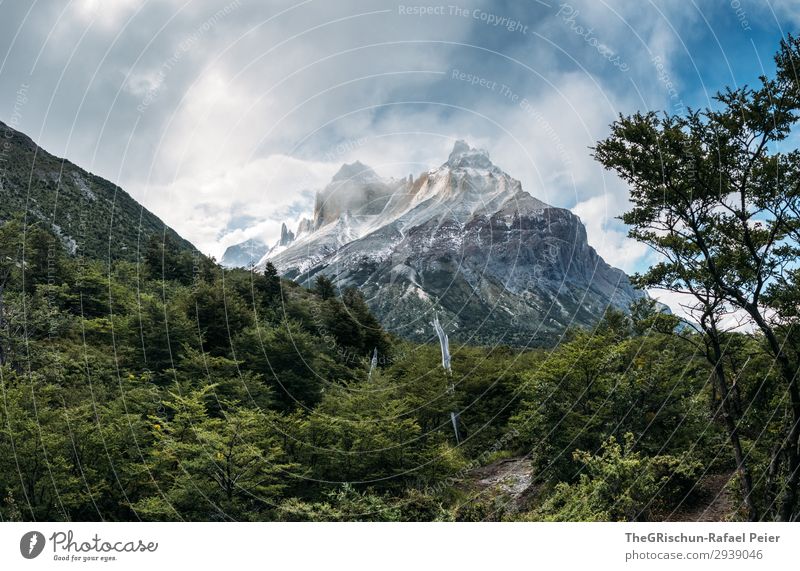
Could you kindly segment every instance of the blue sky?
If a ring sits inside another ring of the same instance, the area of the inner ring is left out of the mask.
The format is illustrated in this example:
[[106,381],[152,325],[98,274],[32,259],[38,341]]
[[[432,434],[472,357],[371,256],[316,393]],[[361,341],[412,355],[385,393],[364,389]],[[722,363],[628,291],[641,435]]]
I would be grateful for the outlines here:
[[608,124],[618,115],[640,110],[706,106],[716,89],[755,82],[764,69],[769,75],[780,37],[796,29],[800,14],[786,1],[539,2],[532,0],[477,1],[452,4],[387,2],[382,0],[307,0],[298,2],[241,0],[152,2],[83,0],[35,3],[0,0],[0,120],[28,133],[45,148],[117,183],[207,253],[219,256],[226,246],[254,236],[275,240],[282,221],[292,224],[312,207],[313,195],[343,163],[361,160],[387,176],[415,175],[444,161],[454,140],[461,137],[489,150],[495,163],[523,182],[525,190],[554,205],[572,209],[586,224],[590,242],[610,263],[632,272],[653,261],[647,249],[625,237],[625,228],[615,219],[626,207],[627,188],[591,160],[589,147],[608,133]]

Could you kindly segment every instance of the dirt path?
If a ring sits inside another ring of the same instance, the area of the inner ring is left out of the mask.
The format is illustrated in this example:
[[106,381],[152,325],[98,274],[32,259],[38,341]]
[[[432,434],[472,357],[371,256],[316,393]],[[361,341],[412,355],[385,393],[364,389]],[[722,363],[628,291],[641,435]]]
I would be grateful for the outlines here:
[[733,473],[707,475],[698,484],[697,489],[696,500],[690,504],[686,504],[677,509],[667,517],[666,521],[679,522],[710,522],[727,521],[736,510],[736,503],[726,488],[727,484],[734,475]]
[[[533,470],[530,460],[526,458],[513,458],[498,461],[471,471],[469,477],[472,488],[478,497],[484,494],[494,494],[498,491],[509,499],[501,510],[506,513],[512,513],[526,510],[535,493],[533,483]],[[691,502],[688,501],[671,513],[662,515],[663,521],[678,522],[712,522],[727,521],[737,510],[736,500],[726,488],[727,484],[736,473],[708,474],[699,481]]]

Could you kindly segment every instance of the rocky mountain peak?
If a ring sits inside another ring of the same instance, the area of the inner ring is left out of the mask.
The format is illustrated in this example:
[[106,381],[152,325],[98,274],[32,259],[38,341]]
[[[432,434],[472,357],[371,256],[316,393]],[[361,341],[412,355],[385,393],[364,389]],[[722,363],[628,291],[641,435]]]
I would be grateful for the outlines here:
[[229,246],[225,251],[220,261],[221,264],[226,267],[248,267],[252,264],[258,262],[269,249],[268,245],[258,238],[251,238],[241,243]]
[[499,170],[490,160],[489,154],[486,150],[471,147],[466,141],[460,139],[456,141],[447,161],[443,166],[454,169],[463,168],[470,168],[486,170]]
[[359,161],[348,164],[344,164],[332,178],[332,183],[339,182],[373,182],[381,180],[371,167],[365,165]]
[[313,222],[306,218],[304,218],[299,221],[298,227],[295,233],[295,237],[296,239],[305,234],[310,233],[313,229]]
[[398,181],[382,178],[371,168],[358,161],[343,165],[326,187],[316,194],[312,226],[314,231],[324,226],[337,221],[347,212],[354,216],[373,215],[380,213],[397,190],[398,185],[402,186],[407,184],[406,180]]
[[595,324],[609,306],[624,309],[640,295],[621,271],[607,265],[588,244],[584,226],[571,211],[549,206],[523,190],[521,183],[492,163],[487,152],[458,140],[445,163],[415,179],[382,179],[360,162],[344,165],[331,182],[317,194],[313,220],[307,232],[287,247],[274,249],[258,263],[260,268],[269,260],[284,276],[310,286],[318,274],[326,275],[342,287],[358,287],[372,309],[390,331],[419,340],[428,339],[430,316],[439,314],[457,340],[525,345],[551,345],[568,326]]
[[280,246],[287,246],[293,242],[295,238],[295,234],[287,228],[287,224],[283,223],[281,229],[281,233],[280,238],[278,244]]

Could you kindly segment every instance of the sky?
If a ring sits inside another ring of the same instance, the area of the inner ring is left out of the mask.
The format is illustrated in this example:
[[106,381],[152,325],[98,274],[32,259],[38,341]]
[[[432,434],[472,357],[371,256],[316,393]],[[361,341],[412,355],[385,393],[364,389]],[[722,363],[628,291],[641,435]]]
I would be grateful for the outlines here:
[[445,161],[456,138],[488,150],[496,164],[522,182],[524,189],[551,205],[572,209],[586,225],[590,243],[611,264],[631,273],[643,269],[655,259],[645,246],[629,239],[618,217],[627,208],[627,187],[592,159],[590,147],[609,134],[609,125],[618,115],[650,110],[678,111],[712,105],[715,91],[757,82],[759,74],[770,74],[780,39],[798,28],[800,9],[789,0],[670,1],[583,1],[489,0],[448,4],[391,2],[374,0],[69,1],[0,0],[0,120],[31,136],[42,147],[116,183],[206,253],[219,257],[227,246],[255,237],[274,242],[284,221],[291,227],[312,210],[314,191],[324,186],[343,163],[359,160],[386,176],[416,175]]

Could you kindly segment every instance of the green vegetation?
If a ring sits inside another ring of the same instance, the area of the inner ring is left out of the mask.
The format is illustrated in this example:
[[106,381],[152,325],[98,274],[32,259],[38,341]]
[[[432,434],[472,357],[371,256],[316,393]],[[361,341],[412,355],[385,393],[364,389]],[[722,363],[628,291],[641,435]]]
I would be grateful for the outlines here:
[[[20,222],[1,225],[0,388],[0,486],[2,519],[106,520],[311,520],[656,519],[694,501],[693,488],[704,475],[733,471],[723,424],[718,418],[719,394],[708,380],[713,369],[697,345],[703,337],[693,332],[673,333],[678,319],[658,312],[652,302],[640,301],[629,316],[611,312],[595,331],[574,330],[556,350],[519,351],[506,348],[455,347],[452,351],[454,393],[448,391],[438,346],[409,344],[385,334],[356,290],[335,291],[322,282],[311,291],[277,277],[275,272],[225,271],[210,260],[151,243],[141,265],[119,260],[113,265],[68,256],[57,237],[39,227],[22,234]],[[749,456],[768,462],[761,432],[765,422],[771,427],[769,445],[774,444],[785,400],[768,389],[780,381],[756,367],[739,370],[738,389],[748,406],[739,429]],[[529,453],[533,477],[529,502],[512,510],[502,489],[481,492],[475,488],[472,469]],[[762,337],[731,334],[726,342],[758,361],[770,358]],[[459,410],[463,443],[455,446],[449,411]],[[369,376],[372,349],[378,348],[378,368]]]
[[[758,88],[746,86],[717,94],[715,108],[675,115],[639,114],[617,120],[608,139],[597,144],[595,157],[630,185],[633,208],[622,217],[631,228],[630,236],[651,246],[663,260],[636,278],[638,284],[684,294],[701,333],[698,340],[713,369],[714,388],[721,401],[721,416],[734,454],[749,519],[773,518],[792,521],[798,517],[798,488],[800,484],[800,389],[798,375],[800,348],[797,331],[800,267],[800,150],[782,151],[800,114],[800,82],[795,64],[800,56],[800,39],[788,36],[775,58],[775,78],[761,77]],[[743,340],[732,341],[726,331],[726,317],[734,314],[757,330],[768,363],[763,362],[764,393],[752,396],[775,400],[775,415],[762,419],[761,454],[747,450],[743,428],[751,401],[743,397],[739,375],[755,355]]]
[[[451,347],[452,375],[443,371],[438,345],[404,342],[384,332],[357,290],[340,290],[321,277],[310,290],[280,278],[270,265],[264,273],[223,269],[167,234],[154,233],[134,258],[72,248],[52,226],[9,215],[0,228],[0,520],[190,520],[385,521],[408,520],[660,520],[708,501],[701,492],[709,479],[726,481],[731,506],[720,518],[795,521],[800,510],[800,414],[797,257],[800,252],[800,152],[778,150],[800,113],[800,90],[787,62],[798,59],[800,44],[792,38],[781,46],[776,79],[719,95],[719,107],[683,117],[646,115],[621,118],[595,150],[596,158],[630,183],[633,209],[624,215],[633,237],[654,247],[663,260],[636,278],[639,284],[685,293],[696,323],[681,323],[645,298],[624,313],[609,311],[596,329],[572,329],[556,348],[524,351],[502,347]],[[477,478],[512,461],[528,470],[523,492]],[[461,443],[455,444],[449,412],[458,411]],[[731,314],[752,328],[729,328]],[[377,348],[378,364],[371,373],[370,357]]]

